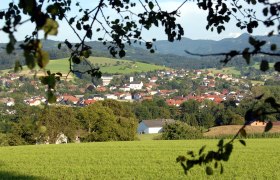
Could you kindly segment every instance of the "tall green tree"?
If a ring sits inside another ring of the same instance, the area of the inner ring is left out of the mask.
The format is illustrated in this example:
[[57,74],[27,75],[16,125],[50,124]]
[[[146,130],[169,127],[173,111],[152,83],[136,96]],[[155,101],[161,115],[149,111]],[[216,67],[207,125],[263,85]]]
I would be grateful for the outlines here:
[[79,123],[77,119],[77,115],[75,111],[71,107],[55,106],[51,106],[44,109],[39,113],[38,118],[39,121],[38,126],[38,132],[42,137],[42,141],[47,140],[51,143],[55,143],[57,139],[59,134],[62,133],[66,135],[69,139],[70,142],[75,140],[75,136],[76,136],[80,127]]

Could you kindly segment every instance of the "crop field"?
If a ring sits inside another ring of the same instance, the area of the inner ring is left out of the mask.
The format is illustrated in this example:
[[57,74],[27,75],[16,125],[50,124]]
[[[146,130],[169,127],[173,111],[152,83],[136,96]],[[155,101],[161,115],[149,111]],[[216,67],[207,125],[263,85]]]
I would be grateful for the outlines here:
[[[218,136],[218,137],[222,135],[235,135],[242,126],[243,125],[226,125],[224,126],[218,126],[210,128],[209,127],[209,131],[204,133],[204,136],[209,137],[213,137]],[[264,132],[265,127],[263,126],[246,126],[245,131],[246,129],[247,134],[256,134],[256,133],[260,134]],[[280,133],[280,126],[273,126],[271,130],[267,133]]]
[[216,149],[217,140],[204,140],[154,141],[112,142],[71,144],[53,145],[42,145],[9,147],[0,147],[0,179],[247,179],[279,179],[280,175],[279,153],[280,151],[280,139],[247,139],[245,147],[237,142],[234,145],[233,153],[228,162],[224,163],[224,174],[220,175],[218,171],[214,171],[214,176],[208,176],[205,174],[204,167],[196,167],[190,171],[186,177],[180,165],[174,161],[178,155],[185,155],[188,149],[197,151],[203,145],[207,145],[206,150]]

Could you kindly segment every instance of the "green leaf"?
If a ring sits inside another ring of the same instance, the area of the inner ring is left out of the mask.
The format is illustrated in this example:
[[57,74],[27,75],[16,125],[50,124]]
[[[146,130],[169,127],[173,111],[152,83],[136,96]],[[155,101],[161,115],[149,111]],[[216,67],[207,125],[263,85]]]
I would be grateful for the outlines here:
[[9,40],[10,40],[8,44],[6,46],[6,51],[9,55],[10,54],[13,52],[15,43],[16,43],[16,40],[13,34],[11,32],[9,35]]
[[61,77],[62,77],[62,73],[58,72],[55,74],[58,75]]
[[71,17],[69,20],[69,24],[72,25],[74,23],[75,19],[75,17]]
[[209,175],[213,175],[213,169],[211,167],[207,166],[206,169],[206,174]]
[[151,0],[148,4],[148,5],[151,11],[154,7],[154,5],[152,1]]
[[251,35],[249,38],[249,43],[253,46],[255,46],[257,42],[256,41]]
[[39,132],[41,133],[45,133],[47,129],[45,125],[44,127],[43,125],[39,127]]
[[206,146],[205,144],[204,147],[203,145],[199,151],[199,155],[201,155],[203,152]]
[[249,64],[250,63],[251,55],[249,52],[249,48],[245,48],[242,53],[243,58],[245,59],[247,64]]
[[214,164],[214,168],[217,169],[218,168],[218,164],[217,160]]
[[220,174],[223,174],[224,170],[222,163],[221,165]]
[[123,49],[119,51],[119,57],[121,58],[125,56],[126,53]]
[[28,51],[25,51],[24,54],[26,64],[28,68],[32,70],[33,69],[35,68],[36,64],[35,59],[33,54]]
[[39,51],[38,51],[36,56],[37,58],[37,62],[39,67],[41,68],[45,68],[46,66],[49,62],[49,56],[48,52],[41,50]]
[[86,32],[86,38],[87,36],[90,40],[92,37],[92,30],[90,29],[89,28]]
[[48,103],[56,103],[56,97],[52,91],[48,91],[47,95],[47,99]]
[[267,7],[263,9],[263,15],[266,16],[268,15],[268,8]]
[[57,15],[59,12],[58,6],[55,4],[51,5],[50,4],[47,8],[47,12],[53,15]]
[[89,50],[85,50],[81,52],[81,55],[85,57],[85,58],[89,58],[90,54],[91,56],[91,51]]
[[76,64],[80,64],[81,63],[81,59],[77,56],[73,56],[72,58],[72,62]]
[[44,37],[46,39],[48,35],[57,35],[58,31],[58,29],[59,25],[58,25],[57,21],[54,20],[50,18],[47,18],[46,22],[45,23],[41,29],[45,32]]
[[246,142],[245,141],[241,139],[241,140],[238,141],[243,145],[246,146]]
[[241,129],[240,132],[241,136],[246,137],[247,135],[246,130],[245,129]]
[[270,120],[266,125],[264,131],[265,132],[267,132],[271,130],[273,126],[273,124]]
[[14,72],[18,72],[18,71],[22,70],[22,66],[19,61],[16,61],[15,63]]
[[269,37],[273,36],[274,32],[272,29],[271,33],[270,31],[267,36]]
[[269,68],[269,64],[267,60],[262,60],[260,66],[260,70],[265,71],[267,71]]
[[275,71],[276,71],[280,72],[280,62],[276,62],[274,65],[274,67]]
[[81,30],[81,23],[77,22],[76,24],[76,28],[79,30]]
[[271,44],[271,48],[270,46],[271,51],[275,51],[277,49],[277,45],[275,44]]
[[48,86],[50,89],[54,89],[56,84],[56,80],[54,75],[50,75],[49,77],[48,75]]

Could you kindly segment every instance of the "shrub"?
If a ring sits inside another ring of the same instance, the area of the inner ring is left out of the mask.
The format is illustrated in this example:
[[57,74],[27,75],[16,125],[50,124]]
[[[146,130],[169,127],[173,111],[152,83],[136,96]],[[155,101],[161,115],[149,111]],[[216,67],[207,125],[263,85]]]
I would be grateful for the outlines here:
[[203,137],[203,133],[194,127],[190,126],[185,123],[181,122],[178,121],[178,122],[166,124],[163,128],[162,139],[169,140],[189,139],[198,139]]

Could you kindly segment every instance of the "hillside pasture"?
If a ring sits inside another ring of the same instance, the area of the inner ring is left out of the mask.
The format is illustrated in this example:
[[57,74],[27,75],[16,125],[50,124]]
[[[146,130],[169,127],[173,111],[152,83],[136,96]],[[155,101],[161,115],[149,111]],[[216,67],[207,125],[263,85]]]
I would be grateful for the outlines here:
[[127,74],[135,72],[145,72],[158,70],[169,69],[165,67],[152,64],[145,63],[134,61],[125,60],[119,59],[108,58],[102,57],[90,57],[89,60],[93,65],[100,67],[101,72],[105,73],[114,74]]
[[[126,74],[136,72],[146,72],[150,71],[167,69],[169,69],[165,67],[152,64],[138,62],[134,61],[115,59],[111,58],[99,57],[91,57],[87,60],[94,66],[97,65],[103,73],[116,74]],[[62,59],[50,60],[48,64],[45,69],[45,72],[43,70],[39,70],[39,68],[35,68],[36,71],[38,76],[44,75],[47,70],[51,70],[51,73],[55,73],[58,72],[62,73],[64,77],[69,73],[69,60],[68,58],[64,58]],[[34,72],[29,70],[27,66],[23,66],[23,70],[19,73],[21,74],[26,75],[34,75]],[[13,71],[13,69],[8,69],[6,70],[2,70],[2,73],[6,73],[10,71]],[[68,78],[72,78],[71,73],[70,73],[68,77]]]
[[223,74],[228,74],[240,76],[241,75],[240,71],[237,70],[233,67],[223,67],[222,69],[210,68],[209,68],[206,70],[214,74],[220,73]]
[[280,139],[248,139],[246,147],[237,142],[234,145],[233,153],[228,162],[224,163],[224,174],[220,175],[218,169],[213,176],[206,176],[204,169],[206,167],[196,167],[190,171],[187,177],[183,172],[183,170],[176,160],[177,155],[186,155],[187,150],[195,150],[196,152],[204,145],[206,145],[206,150],[216,150],[216,145],[219,140],[191,140],[169,141],[144,141],[122,142],[110,142],[71,144],[53,145],[39,145],[11,147],[0,147],[0,163],[1,167],[0,172],[1,179],[278,179],[280,174],[279,171],[278,155],[280,147]]

